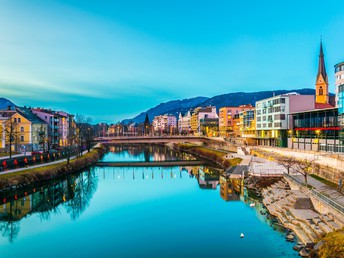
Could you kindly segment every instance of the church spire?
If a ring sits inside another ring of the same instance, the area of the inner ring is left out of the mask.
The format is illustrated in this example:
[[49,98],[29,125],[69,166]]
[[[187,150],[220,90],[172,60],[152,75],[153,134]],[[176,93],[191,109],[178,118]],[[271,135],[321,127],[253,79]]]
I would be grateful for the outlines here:
[[325,66],[323,50],[322,41],[321,39],[320,44],[320,49],[318,65],[318,71],[316,81],[316,103],[323,104],[329,104],[329,96],[328,83],[328,79]]
[[320,51],[319,56],[318,67],[317,80],[318,80],[320,75],[322,75],[324,81],[325,79],[326,83],[328,79],[327,80],[327,75],[325,66],[323,50],[322,43],[322,39],[320,42]]

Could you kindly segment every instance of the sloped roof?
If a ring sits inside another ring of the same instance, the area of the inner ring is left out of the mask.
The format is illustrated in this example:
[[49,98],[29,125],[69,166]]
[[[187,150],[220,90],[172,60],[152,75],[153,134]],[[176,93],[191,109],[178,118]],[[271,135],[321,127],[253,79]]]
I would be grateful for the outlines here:
[[17,112],[28,120],[33,123],[46,124],[46,122],[41,119],[35,114],[31,111],[31,109],[24,107],[16,107]]

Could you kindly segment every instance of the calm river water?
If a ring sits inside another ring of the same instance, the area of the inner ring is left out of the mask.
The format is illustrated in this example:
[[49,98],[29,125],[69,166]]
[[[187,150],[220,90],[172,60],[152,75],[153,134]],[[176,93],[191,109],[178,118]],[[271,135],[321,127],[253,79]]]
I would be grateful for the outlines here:
[[[253,202],[246,194],[240,182],[220,182],[218,169],[206,167],[156,167],[150,168],[116,167],[104,168],[95,166],[80,173],[66,178],[48,186],[33,188],[7,196],[4,204],[0,208],[0,257],[136,257],[140,258],[171,257],[297,257],[297,253],[291,249],[293,244],[285,241],[284,233],[273,229],[268,220],[259,212],[261,207],[258,201],[253,209],[248,204]],[[169,150],[155,147],[138,148],[134,147],[114,148],[103,157],[103,161],[152,161],[190,159],[189,155],[173,153]],[[240,239],[240,233],[244,233],[245,237]]]

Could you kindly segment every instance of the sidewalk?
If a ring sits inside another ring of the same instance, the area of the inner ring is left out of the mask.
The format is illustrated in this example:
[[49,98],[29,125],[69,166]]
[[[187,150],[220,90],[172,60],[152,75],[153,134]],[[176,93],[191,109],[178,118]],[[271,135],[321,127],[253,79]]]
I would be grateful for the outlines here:
[[[315,188],[315,190],[325,195],[326,196],[344,207],[344,195],[340,193],[335,189],[315,179],[308,175],[307,178],[307,184]],[[305,183],[304,176],[302,175],[292,175],[295,177],[300,180],[300,181]]]
[[311,160],[315,162],[316,163],[326,166],[332,167],[336,167],[338,171],[344,171],[343,160],[339,159],[336,159],[327,154],[319,152],[310,153],[306,153],[295,151],[293,151],[289,149],[281,149],[269,147],[257,147],[262,150],[269,152],[287,156],[292,156],[296,158]]
[[[67,161],[66,157],[65,159],[58,160],[47,163],[39,164],[31,166],[20,168],[15,169],[7,170],[4,172],[0,172],[0,176],[2,175],[9,174],[26,170],[41,167],[48,166],[54,164],[65,162]],[[71,156],[70,159],[71,160],[75,159],[77,157],[75,156]],[[87,150],[86,150],[81,154],[83,155],[87,153]]]
[[[344,195],[338,192],[336,189],[321,182],[308,175],[307,178],[307,183],[320,193],[324,194],[326,196],[344,207]],[[253,170],[257,170],[251,172],[259,172],[270,169],[286,173],[286,169],[282,166],[281,166],[274,162],[264,159],[260,159],[261,165],[257,165],[253,164]],[[263,150],[284,155],[290,155],[298,158],[302,158],[311,160],[315,158],[315,154],[295,152],[288,150],[283,150],[267,148],[259,148]],[[299,173],[293,169],[291,171],[291,175],[296,178],[305,183],[304,176]],[[330,165],[325,162],[318,156],[315,162],[319,162],[321,164]],[[254,158],[253,161],[256,159],[258,158]]]
[[[16,154],[12,155],[11,159],[12,158],[24,156],[24,154],[22,153],[20,154]],[[7,156],[2,156],[4,157],[0,157],[0,160],[8,159],[11,157]],[[26,152],[26,156],[30,156],[31,154],[31,152]]]

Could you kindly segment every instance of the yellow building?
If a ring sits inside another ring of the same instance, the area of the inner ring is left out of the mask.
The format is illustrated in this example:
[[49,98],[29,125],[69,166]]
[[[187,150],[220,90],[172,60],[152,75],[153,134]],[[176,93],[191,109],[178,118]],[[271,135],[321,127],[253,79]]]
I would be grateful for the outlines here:
[[25,197],[23,197],[19,199],[10,201],[0,206],[0,217],[7,218],[8,218],[13,221],[16,221],[21,219],[31,212],[31,206],[32,208],[31,201],[31,195]]
[[[39,150],[43,148],[40,145],[44,144],[44,135],[47,135],[47,124],[42,120],[32,113],[30,109],[26,108],[22,108],[16,107],[15,110],[9,110],[1,111],[1,116],[7,118],[3,122],[2,130],[3,130],[2,134],[5,141],[5,147],[7,150],[11,147],[13,151],[26,151]],[[12,137],[12,141],[10,143],[10,137]]]
[[256,127],[255,116],[255,112],[254,108],[251,110],[249,110],[243,111],[239,113],[240,121],[240,130],[241,136],[245,141],[246,143],[250,145],[254,143],[254,139],[256,135]]
[[194,134],[197,134],[199,130],[199,122],[198,113],[201,108],[199,107],[197,108],[193,111],[193,112],[191,116],[190,122],[191,130],[192,130]]

